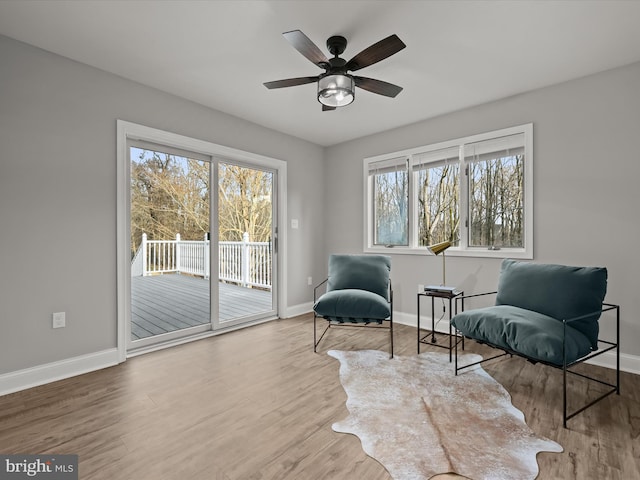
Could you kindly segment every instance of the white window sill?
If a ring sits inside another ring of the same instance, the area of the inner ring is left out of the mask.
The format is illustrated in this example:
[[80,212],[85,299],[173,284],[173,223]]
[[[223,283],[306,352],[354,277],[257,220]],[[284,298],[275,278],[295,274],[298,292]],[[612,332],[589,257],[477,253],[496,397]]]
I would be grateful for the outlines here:
[[[484,248],[473,248],[462,250],[453,247],[446,250],[446,256],[451,257],[466,257],[489,258],[498,258],[502,259],[507,258],[529,260],[533,259],[533,254],[523,249],[507,249],[491,250]],[[426,248],[414,248],[403,246],[385,247],[375,246],[373,247],[365,247],[364,253],[381,254],[419,255],[424,256],[431,255]]]

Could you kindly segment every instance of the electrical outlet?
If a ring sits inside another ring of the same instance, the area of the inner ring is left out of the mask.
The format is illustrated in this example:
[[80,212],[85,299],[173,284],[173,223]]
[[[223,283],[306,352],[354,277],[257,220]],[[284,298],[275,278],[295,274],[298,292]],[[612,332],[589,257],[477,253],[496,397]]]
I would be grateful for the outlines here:
[[66,317],[65,312],[57,312],[52,314],[52,328],[56,329],[57,328],[62,328],[66,326]]
[[418,293],[424,293],[424,285],[422,284],[418,284]]
[[307,280],[309,286],[313,285],[313,281],[311,276],[309,276]]

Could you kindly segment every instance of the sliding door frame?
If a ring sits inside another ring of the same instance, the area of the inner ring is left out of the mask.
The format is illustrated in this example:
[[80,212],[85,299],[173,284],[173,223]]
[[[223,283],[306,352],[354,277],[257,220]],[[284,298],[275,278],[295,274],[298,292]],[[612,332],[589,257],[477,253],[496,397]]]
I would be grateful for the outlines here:
[[[272,220],[271,227],[272,249],[272,265],[270,274],[272,281],[271,310],[246,317],[239,317],[222,321],[219,314],[212,319],[212,327],[214,331],[221,330],[227,330],[236,326],[257,321],[263,317],[267,320],[277,318],[279,309],[279,272],[278,263],[280,254],[279,245],[279,205],[278,170],[274,168],[263,165],[250,164],[227,157],[215,157],[212,163],[211,184],[218,186],[220,181],[219,174],[219,168],[220,164],[230,165],[253,170],[258,170],[273,174],[273,181],[271,187]],[[215,196],[212,192],[211,213],[211,226],[212,238],[219,238],[219,193],[216,188]],[[219,288],[212,297],[211,309],[216,308],[220,306],[220,293]],[[219,250],[216,248],[211,251],[211,259],[212,265],[219,265]]]
[[[117,119],[117,223],[116,227],[117,243],[117,346],[119,362],[124,362],[127,357],[127,348],[131,322],[130,210],[130,165],[128,147],[128,140],[144,141],[190,151],[222,160],[227,159],[238,163],[266,168],[276,171],[277,210],[276,227],[278,233],[278,253],[274,269],[278,272],[274,279],[277,284],[276,316],[287,306],[287,254],[287,230],[282,222],[287,218],[287,193],[286,189],[287,175],[286,162],[281,160],[240,150],[193,138]],[[201,335],[176,341],[179,343],[218,334],[234,328],[222,330],[211,330]],[[216,266],[217,253],[212,251],[211,264]],[[212,183],[211,199],[217,198],[217,191],[213,191],[216,183]],[[218,295],[214,294],[211,299],[212,304],[218,301]],[[217,229],[217,224],[211,226],[212,235]],[[213,208],[217,201],[212,202],[212,214],[218,210]],[[235,328],[243,328],[243,324]]]
[[[205,324],[181,328],[164,333],[151,335],[147,337],[135,340],[132,339],[132,319],[128,322],[126,327],[127,349],[128,355],[135,355],[135,351],[149,351],[165,344],[183,340],[210,331],[213,324],[214,313],[211,295],[213,288],[209,288],[208,302],[209,322]],[[208,172],[209,190],[215,185],[212,181],[214,166],[214,159],[209,155],[205,155],[191,151],[177,149],[173,146],[161,145],[128,137],[127,142],[128,161],[131,169],[132,162],[131,153],[132,148],[166,154],[208,164]],[[214,207],[211,203],[211,196],[209,191],[209,213],[208,222],[211,226],[213,216],[212,211]],[[132,292],[128,298],[133,304],[134,300]],[[128,211],[131,212],[131,204]],[[130,308],[128,311],[133,315]],[[174,233],[182,233],[177,231]]]

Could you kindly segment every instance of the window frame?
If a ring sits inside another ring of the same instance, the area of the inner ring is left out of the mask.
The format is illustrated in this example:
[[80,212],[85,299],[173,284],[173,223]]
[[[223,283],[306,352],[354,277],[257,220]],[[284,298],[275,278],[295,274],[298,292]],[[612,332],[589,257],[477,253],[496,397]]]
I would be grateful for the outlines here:
[[[393,171],[398,172],[402,170],[406,173],[407,196],[410,196],[412,177],[407,158],[403,155],[398,157],[388,158],[382,161],[368,163],[369,173],[374,172],[379,173],[378,167],[372,168],[372,165],[380,165],[381,173],[390,173]],[[375,175],[369,175],[370,194],[368,198],[370,199],[371,217],[372,221],[371,228],[372,246],[377,238],[377,226],[374,220],[376,213],[375,190]],[[385,245],[385,248],[409,248],[411,244],[411,233],[410,226],[411,222],[410,218],[411,212],[409,202],[407,198],[407,210],[406,227],[407,245],[396,244]],[[377,244],[378,248],[383,248]]]
[[[533,239],[534,222],[533,169],[534,158],[533,145],[533,123],[530,123],[473,135],[366,158],[363,162],[364,194],[364,253],[373,253],[415,254],[424,255],[428,248],[418,246],[418,205],[417,166],[432,163],[419,160],[426,153],[458,147],[459,178],[459,215],[460,219],[459,236],[459,245],[449,248],[446,254],[450,256],[500,258],[533,259],[534,248]],[[469,182],[466,168],[470,162],[465,157],[465,145],[518,134],[524,134],[524,178],[523,182],[524,220],[523,247],[515,248],[503,247],[495,250],[484,247],[469,247],[469,228],[470,223],[469,212],[470,201],[469,194]],[[409,166],[408,213],[409,219],[408,234],[409,246],[390,246],[374,245],[374,212],[372,164],[393,160],[405,157]]]

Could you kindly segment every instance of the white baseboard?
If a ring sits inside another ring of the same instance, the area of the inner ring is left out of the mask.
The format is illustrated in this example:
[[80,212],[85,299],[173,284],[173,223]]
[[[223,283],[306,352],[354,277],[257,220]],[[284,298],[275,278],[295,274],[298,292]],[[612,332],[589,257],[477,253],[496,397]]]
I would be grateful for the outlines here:
[[[620,370],[626,372],[640,375],[640,356],[636,356],[620,352]],[[588,361],[587,363],[616,370],[616,356],[614,350],[603,354]],[[413,327],[417,326],[416,314],[409,314],[401,312],[394,312],[394,322]],[[448,333],[448,317],[439,323],[436,323],[435,330],[442,333]],[[421,316],[421,328],[430,329],[431,316],[430,309],[428,315]]]
[[288,306],[281,315],[281,318],[291,318],[296,316],[305,314],[313,312],[313,302],[308,302],[298,305]]
[[[636,356],[623,353],[620,353],[620,370],[629,373],[640,375],[640,356]],[[613,350],[605,353],[584,363],[587,363],[612,369],[616,369],[616,356]]]
[[[119,364],[118,350],[114,348],[33,367],[0,375],[0,396],[98,370]],[[640,375],[640,356],[620,353],[620,370]],[[612,369],[616,367],[616,357],[614,352],[608,352],[591,360],[588,363]],[[307,303],[288,307],[283,318],[289,318],[312,312],[313,302]],[[417,323],[415,314],[409,314],[401,312],[394,312],[394,322],[416,328]],[[444,333],[448,333],[448,323],[444,320],[435,326],[435,330]],[[421,320],[421,327],[430,328],[430,318]]]
[[119,363],[118,350],[115,348],[50,363],[8,373],[0,375],[0,396],[79,375],[116,365]]
[[[417,319],[415,314],[409,314],[401,312],[393,312],[393,317],[394,323],[401,324],[416,328],[417,326]],[[430,328],[430,320],[428,327],[424,318],[421,314],[422,319],[421,320],[421,327],[425,327]],[[436,331],[440,331],[439,330],[436,326]],[[447,326],[446,332],[448,332],[448,328]]]

